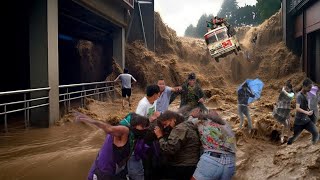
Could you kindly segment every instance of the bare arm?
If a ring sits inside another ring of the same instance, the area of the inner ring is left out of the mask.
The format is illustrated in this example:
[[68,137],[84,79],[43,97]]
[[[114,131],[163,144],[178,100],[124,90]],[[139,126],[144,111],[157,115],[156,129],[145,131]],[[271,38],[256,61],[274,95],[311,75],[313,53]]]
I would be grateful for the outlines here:
[[171,92],[178,92],[182,90],[182,87],[180,86],[176,87],[169,87],[171,88]]
[[118,81],[120,77],[120,74],[119,76],[113,81]]
[[313,112],[312,111],[308,111],[304,110],[301,108],[300,109],[300,104],[296,104],[296,111],[307,115],[309,116],[312,115]]
[[106,134],[110,134],[114,136],[119,137],[130,134],[129,133],[129,128],[125,126],[113,126],[107,123],[101,121],[95,120],[88,116],[79,112],[74,112],[74,117],[75,115],[76,122],[84,122],[90,124],[92,124],[103,130]]
[[137,81],[132,75],[131,77],[134,82],[138,82]]

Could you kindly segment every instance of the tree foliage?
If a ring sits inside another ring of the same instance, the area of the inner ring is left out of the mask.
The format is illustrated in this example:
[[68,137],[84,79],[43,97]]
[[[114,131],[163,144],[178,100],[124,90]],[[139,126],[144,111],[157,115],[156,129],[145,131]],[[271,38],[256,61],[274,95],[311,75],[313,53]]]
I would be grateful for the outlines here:
[[[243,26],[248,25],[257,25],[267,19],[280,9],[280,0],[257,0],[257,4],[252,6],[250,5],[246,5],[243,7],[239,7],[236,0],[224,0],[218,13],[216,16],[226,18],[229,23],[230,24],[235,27]],[[185,36],[195,37],[200,38],[207,32],[207,26],[206,21],[209,21],[215,16],[211,15],[204,14],[199,18],[197,26],[189,25],[185,31]]]
[[281,1],[279,0],[257,0],[257,5],[256,3],[258,13],[259,13],[261,21],[262,22],[266,19],[267,19],[277,12],[280,9],[281,5]]

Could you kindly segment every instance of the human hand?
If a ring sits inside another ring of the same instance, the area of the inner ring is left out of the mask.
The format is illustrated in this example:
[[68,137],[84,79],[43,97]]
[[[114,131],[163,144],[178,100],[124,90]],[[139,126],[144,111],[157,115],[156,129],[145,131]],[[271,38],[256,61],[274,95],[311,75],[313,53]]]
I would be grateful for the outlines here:
[[73,113],[72,113],[75,119],[76,124],[77,123],[82,122],[89,122],[89,124],[92,120],[90,117],[84,114],[77,111],[73,111]]
[[151,115],[149,119],[151,121],[149,122],[153,122],[159,117],[161,113],[158,111],[157,111],[152,114],[154,115]]
[[200,103],[204,103],[204,99],[202,98],[200,98],[198,102]]
[[163,136],[163,133],[159,126],[155,126],[154,131],[155,134],[158,139]]
[[307,111],[307,115],[310,116],[313,114],[313,110],[309,111]]
[[201,109],[200,108],[196,108],[192,110],[190,114],[190,116],[194,117],[198,117]]

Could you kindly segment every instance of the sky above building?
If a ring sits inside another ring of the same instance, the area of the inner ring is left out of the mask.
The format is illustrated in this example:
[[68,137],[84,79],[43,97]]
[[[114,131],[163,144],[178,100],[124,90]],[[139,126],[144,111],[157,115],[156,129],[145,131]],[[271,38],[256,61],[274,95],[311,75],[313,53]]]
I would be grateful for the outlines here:
[[[159,12],[162,18],[163,22],[176,31],[178,36],[183,36],[186,28],[191,24],[196,25],[199,19],[202,14],[210,14],[217,15],[223,1],[224,0],[155,0],[155,11]],[[239,6],[241,7],[247,5],[255,5],[257,0],[237,0]]]

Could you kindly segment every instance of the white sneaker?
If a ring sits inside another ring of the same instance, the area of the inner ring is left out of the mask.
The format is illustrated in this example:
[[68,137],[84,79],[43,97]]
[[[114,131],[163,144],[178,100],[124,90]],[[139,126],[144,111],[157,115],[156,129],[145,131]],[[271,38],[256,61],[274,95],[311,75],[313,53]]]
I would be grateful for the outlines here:
[[281,143],[284,143],[284,137],[281,137]]

